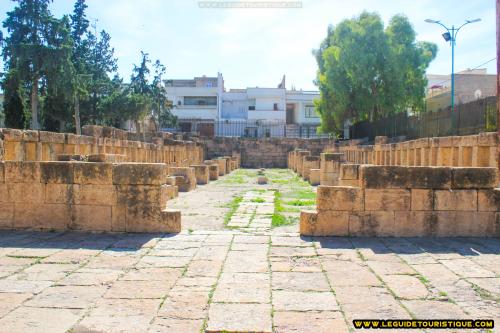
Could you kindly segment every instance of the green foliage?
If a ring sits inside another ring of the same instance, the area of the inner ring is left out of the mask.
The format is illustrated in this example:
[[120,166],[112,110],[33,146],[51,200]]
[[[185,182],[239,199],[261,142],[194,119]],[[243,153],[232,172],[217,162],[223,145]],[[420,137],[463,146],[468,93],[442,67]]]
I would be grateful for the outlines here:
[[225,214],[224,219],[224,224],[227,225],[231,219],[233,215],[234,215],[243,199],[243,197],[241,196],[235,196],[228,204],[226,207],[229,208],[229,211]]
[[153,64],[154,78],[149,82],[150,71],[149,67],[150,61],[147,53],[141,52],[142,58],[139,66],[134,66],[130,84],[125,84],[121,78],[116,75],[117,63],[111,43],[111,36],[105,31],[96,32],[96,26],[92,31],[86,15],[87,3],[83,0],[76,0],[72,14],[58,19],[51,14],[49,7],[52,0],[13,0],[18,4],[8,15],[3,25],[8,34],[4,40],[2,54],[5,66],[5,74],[0,82],[5,94],[4,105],[6,126],[26,129],[29,125],[29,108],[32,116],[31,127],[38,130],[40,122],[44,130],[71,131],[83,124],[95,124],[117,126],[127,120],[138,122],[150,115],[159,126],[173,126],[177,120],[171,113],[163,81],[166,69],[158,60]]
[[416,43],[413,27],[404,15],[395,15],[385,29],[380,16],[373,13],[364,12],[358,17],[342,21],[337,26],[328,28],[327,35],[317,50],[313,51],[318,64],[318,70],[316,83],[319,87],[321,96],[315,103],[322,122],[322,131],[331,132],[340,129],[347,118],[354,121],[378,119],[399,112],[403,112],[410,108],[417,110],[422,110],[426,81],[424,72],[437,53],[437,46],[428,42]]

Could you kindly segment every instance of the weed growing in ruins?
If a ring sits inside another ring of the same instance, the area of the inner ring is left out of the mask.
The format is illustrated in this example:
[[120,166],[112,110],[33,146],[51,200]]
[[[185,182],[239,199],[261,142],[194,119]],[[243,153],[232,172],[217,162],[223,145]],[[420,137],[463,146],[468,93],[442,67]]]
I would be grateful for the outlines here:
[[243,199],[243,197],[241,196],[235,196],[225,207],[229,208],[229,211],[225,214],[224,219],[224,224],[227,226],[233,215],[234,215]]
[[315,201],[313,200],[304,200],[296,199],[294,200],[285,202],[286,205],[295,206],[313,206],[315,205]]
[[251,202],[258,203],[263,203],[266,201],[262,198],[259,197],[251,199]]
[[290,217],[285,216],[282,212],[287,211],[283,205],[282,196],[280,192],[281,191],[275,190],[274,205],[274,213],[272,216],[272,227],[277,227],[294,224],[298,221],[298,219],[294,219]]

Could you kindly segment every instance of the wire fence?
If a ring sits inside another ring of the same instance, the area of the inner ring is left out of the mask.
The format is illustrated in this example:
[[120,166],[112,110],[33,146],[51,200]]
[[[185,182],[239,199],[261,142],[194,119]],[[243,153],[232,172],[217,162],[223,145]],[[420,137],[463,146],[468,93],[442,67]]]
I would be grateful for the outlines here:
[[372,122],[366,121],[356,123],[350,127],[350,137],[354,139],[363,138],[367,138],[372,141],[377,136],[386,136],[391,137],[404,136],[408,139],[413,139],[425,137],[436,137],[456,135],[467,135],[476,134],[481,132],[494,131],[497,129],[496,101],[496,96],[493,96],[468,103],[456,105],[454,112],[450,108],[433,112],[425,112],[415,116],[410,116],[405,113],[400,113],[393,116],[377,120]]

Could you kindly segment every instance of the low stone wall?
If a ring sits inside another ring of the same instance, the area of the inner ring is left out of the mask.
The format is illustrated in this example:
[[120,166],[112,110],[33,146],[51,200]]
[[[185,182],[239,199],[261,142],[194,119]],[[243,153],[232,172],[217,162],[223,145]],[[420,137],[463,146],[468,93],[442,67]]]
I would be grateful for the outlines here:
[[8,129],[0,129],[0,160],[13,161],[57,161],[59,155],[97,155],[102,154],[122,156],[125,162],[164,163],[170,166],[184,167],[194,164],[200,164],[204,159],[202,146],[191,141],[172,140],[170,133],[157,133],[153,137],[149,134],[150,142],[137,141],[131,140],[141,138],[141,134],[128,132],[106,127],[94,126],[84,127],[83,133],[92,135],[76,135],[68,133],[59,133],[40,131]]
[[317,211],[305,211],[301,212],[300,231],[301,235],[328,236],[402,236],[406,237],[423,236],[467,236],[500,237],[500,189],[495,188],[497,184],[497,168],[423,167],[383,166],[344,164],[341,168],[341,182],[346,181],[355,186],[318,186]]
[[287,163],[288,153],[296,148],[305,149],[311,152],[312,155],[318,155],[322,152],[329,149],[333,149],[334,144],[334,140],[324,139],[305,139],[283,138],[246,138],[224,137],[218,137],[211,139],[202,139],[199,141],[203,144],[205,151],[205,155],[210,159],[225,155],[234,156],[237,154],[241,154],[241,166],[247,168],[287,168]]
[[55,230],[107,231],[120,232],[181,232],[181,215],[179,210],[166,210],[166,202],[173,188],[166,184],[168,167],[164,164],[128,163],[117,164],[107,163],[6,161],[0,163],[0,228],[8,229]]
[[352,163],[382,165],[423,166],[447,166],[470,167],[497,167],[497,155],[498,135],[494,132],[489,132],[476,135],[443,137],[424,138],[396,143],[387,143],[387,137],[377,137],[374,145],[361,145],[359,140],[353,140],[337,144],[333,151],[345,153],[345,160]]

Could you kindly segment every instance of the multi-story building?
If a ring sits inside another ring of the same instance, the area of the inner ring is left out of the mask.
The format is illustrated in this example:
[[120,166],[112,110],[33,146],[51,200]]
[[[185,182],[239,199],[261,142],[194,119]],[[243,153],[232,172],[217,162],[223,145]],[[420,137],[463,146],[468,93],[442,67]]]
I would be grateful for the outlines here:
[[313,100],[320,97],[318,91],[286,90],[284,76],[277,88],[250,87],[245,89],[225,89],[223,76],[219,73],[216,77],[197,77],[191,80],[170,80],[165,82],[168,96],[174,107],[172,113],[178,117],[178,122],[182,131],[196,131],[205,135],[232,136],[316,136],[316,129],[320,123],[319,117],[315,112]]
[[[487,74],[486,69],[476,69],[472,70],[465,70],[455,74],[455,80],[454,103],[456,105],[467,103],[476,100],[496,95],[496,74]],[[429,111],[435,111],[451,107],[451,79],[450,75],[443,75],[427,74],[428,83],[426,101],[426,109]]]

